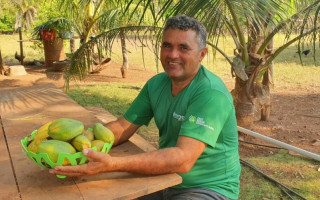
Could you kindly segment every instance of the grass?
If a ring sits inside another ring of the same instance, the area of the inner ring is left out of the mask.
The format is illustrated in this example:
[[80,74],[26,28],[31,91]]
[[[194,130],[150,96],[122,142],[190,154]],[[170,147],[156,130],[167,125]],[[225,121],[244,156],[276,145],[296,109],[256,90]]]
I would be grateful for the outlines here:
[[[269,157],[258,157],[246,158],[246,161],[250,163],[268,175],[307,199],[315,200],[320,198],[320,190],[319,186],[320,182],[318,167],[319,169],[319,162],[312,160],[300,157],[289,155],[286,150],[282,150],[278,153]],[[275,187],[275,184],[263,178],[258,173],[252,173],[251,169],[244,166],[241,176],[241,190],[240,199],[287,199],[287,197],[279,188]],[[247,182],[248,180],[254,182],[249,184]],[[296,196],[291,195],[297,199],[301,199]],[[255,187],[251,187],[253,183]]]
[[[289,155],[285,150],[268,157],[256,157],[246,158],[246,161],[261,169],[265,173],[294,190],[308,199],[313,200],[320,199],[320,175],[318,170],[320,163],[300,157]],[[87,83],[71,89],[69,96],[83,106],[101,106],[116,116],[122,116],[140,90],[144,83],[136,83],[132,84],[126,83]],[[295,44],[284,51],[274,62],[274,78],[275,88],[283,88],[290,92],[292,88],[300,87],[315,92],[319,92],[320,82],[320,59],[313,63],[312,55],[303,56],[304,65],[300,63]],[[289,199],[272,183],[266,180],[261,176],[243,165],[241,176],[241,184],[240,199],[244,200],[251,199]],[[233,83],[234,79],[230,76],[230,66],[219,53],[215,59],[210,53],[205,59],[203,63],[206,67],[218,75],[227,83]],[[14,53],[19,51],[18,34],[13,35],[1,35],[0,40],[0,46],[5,63],[18,63],[14,58]],[[145,66],[142,65],[141,48],[136,48],[129,43],[129,59],[130,65],[156,70],[154,57],[151,52],[146,49]],[[44,60],[44,55],[42,49],[37,48],[33,49],[34,44],[31,42],[24,42],[24,51],[26,56],[26,60]],[[144,127],[137,132],[150,141],[156,142],[157,138],[157,130],[153,120],[148,127]],[[221,48],[225,50],[231,56],[234,48],[229,38],[225,38],[220,41]],[[114,43],[114,49],[112,57],[113,61],[120,63],[122,59],[118,41]],[[281,45],[283,41],[283,36],[279,36],[274,39],[275,46]],[[69,52],[67,40],[65,46],[65,52]],[[317,55],[320,52],[319,48],[317,48]]]

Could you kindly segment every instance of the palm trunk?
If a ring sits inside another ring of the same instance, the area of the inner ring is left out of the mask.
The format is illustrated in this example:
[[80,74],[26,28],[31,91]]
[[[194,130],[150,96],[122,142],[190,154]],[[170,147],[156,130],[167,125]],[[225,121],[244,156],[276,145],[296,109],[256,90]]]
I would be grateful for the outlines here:
[[[269,95],[264,103],[261,107],[261,116],[260,120],[263,121],[268,121],[270,118],[271,106],[271,102],[270,87],[273,83],[273,63],[271,63],[268,69],[264,75],[263,76],[262,84],[267,91],[268,96]],[[267,47],[268,51],[265,53],[270,54],[271,54],[273,50],[273,38]]]
[[120,37],[122,50],[123,60],[123,64],[121,68],[122,78],[126,78],[126,74],[129,67],[128,57],[126,47],[125,35],[123,31],[120,31]]
[[272,66],[270,66],[267,72],[263,75],[263,79],[262,83],[259,79],[259,75],[261,67],[266,63],[266,60],[273,50],[273,42],[271,41],[266,50],[261,54],[258,53],[259,48],[263,43],[264,39],[264,35],[257,27],[252,26],[249,30],[249,37],[248,41],[250,41],[247,48],[249,52],[249,66],[247,66],[246,71],[249,78],[247,81],[243,81],[238,77],[236,78],[235,87],[232,92],[234,99],[238,125],[243,127],[250,128],[254,121],[259,120],[268,120],[270,116],[270,101],[270,84],[272,81]]
[[231,93],[232,93],[234,100],[234,104],[236,111],[237,122],[239,126],[243,127],[250,128],[253,123],[255,118],[254,115],[254,110],[255,104],[247,94],[247,81],[244,81],[237,77],[236,76],[235,87]]
[[3,75],[4,75],[4,69],[2,56],[1,52],[1,48],[0,50],[0,74]]
[[23,52],[23,48],[22,33],[21,28],[22,30],[21,26],[19,29],[19,33],[20,47],[20,55],[21,57],[20,64],[23,65],[23,61],[24,57]]
[[70,49],[71,53],[74,53],[75,51],[75,39],[71,38],[70,41]]

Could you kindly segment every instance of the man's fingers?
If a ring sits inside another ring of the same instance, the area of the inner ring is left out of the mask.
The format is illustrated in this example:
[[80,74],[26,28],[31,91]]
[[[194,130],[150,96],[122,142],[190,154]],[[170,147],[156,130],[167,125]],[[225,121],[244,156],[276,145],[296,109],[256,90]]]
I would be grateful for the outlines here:
[[81,152],[91,161],[103,161],[104,155],[103,153],[94,151],[95,150],[89,149],[85,149]]
[[106,165],[107,161],[106,160],[106,154],[99,152],[97,152],[91,149],[85,149],[81,152],[88,157],[89,162],[85,164],[81,165],[71,166],[57,166],[53,169],[48,170],[52,174],[59,175],[63,175],[71,177],[80,176],[84,176],[93,175],[103,171],[103,169]]
[[83,164],[85,165],[73,166],[57,166],[53,169],[51,169],[50,168],[49,173],[57,175],[63,175],[71,177],[80,176],[85,176],[90,175],[90,170],[88,170],[88,168],[87,164]]

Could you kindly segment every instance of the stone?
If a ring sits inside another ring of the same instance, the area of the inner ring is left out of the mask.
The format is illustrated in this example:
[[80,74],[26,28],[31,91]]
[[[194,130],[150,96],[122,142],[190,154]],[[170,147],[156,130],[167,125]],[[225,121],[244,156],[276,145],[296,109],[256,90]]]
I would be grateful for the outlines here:
[[12,65],[14,66],[9,66],[8,75],[11,76],[19,76],[26,75],[27,73],[23,65]]

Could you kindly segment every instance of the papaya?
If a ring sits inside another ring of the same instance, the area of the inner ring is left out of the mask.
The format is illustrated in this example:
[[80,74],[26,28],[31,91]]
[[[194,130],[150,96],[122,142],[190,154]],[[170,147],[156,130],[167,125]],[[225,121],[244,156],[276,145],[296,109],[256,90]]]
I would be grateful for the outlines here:
[[110,130],[106,127],[100,123],[96,123],[93,128],[93,132],[95,139],[105,141],[103,142],[112,143],[114,142],[114,135],[111,130]]
[[32,140],[29,144],[28,143],[27,150],[32,152],[35,153],[37,152],[38,147],[42,141],[47,140],[45,139],[36,139]]
[[94,140],[94,136],[93,132],[89,130],[85,130],[83,133],[83,135],[87,137],[90,141],[93,141]]
[[[56,140],[45,140],[40,143],[37,149],[37,153],[47,153],[48,156],[51,161],[55,163],[58,161],[58,157],[60,153],[65,153],[72,154],[76,153],[76,151],[75,149],[70,143],[62,141]],[[63,163],[63,165],[66,165],[71,163],[67,160],[69,159],[65,159]]]
[[90,148],[91,146],[91,142],[86,136],[82,135],[80,135],[76,136],[76,137],[72,139],[71,143],[76,150],[81,151],[86,148]]
[[101,152],[102,149],[105,143],[104,141],[100,140],[94,140],[91,142],[91,146],[93,147],[97,147],[97,151],[100,152]]
[[48,128],[48,132],[49,136],[55,140],[67,141],[83,133],[84,129],[84,127],[83,123],[77,120],[65,118],[62,118],[54,120]]
[[49,122],[40,127],[37,131],[34,136],[34,140],[38,140],[42,141],[40,140],[45,139],[48,137],[49,137],[48,131],[48,127],[51,125],[52,121]]

